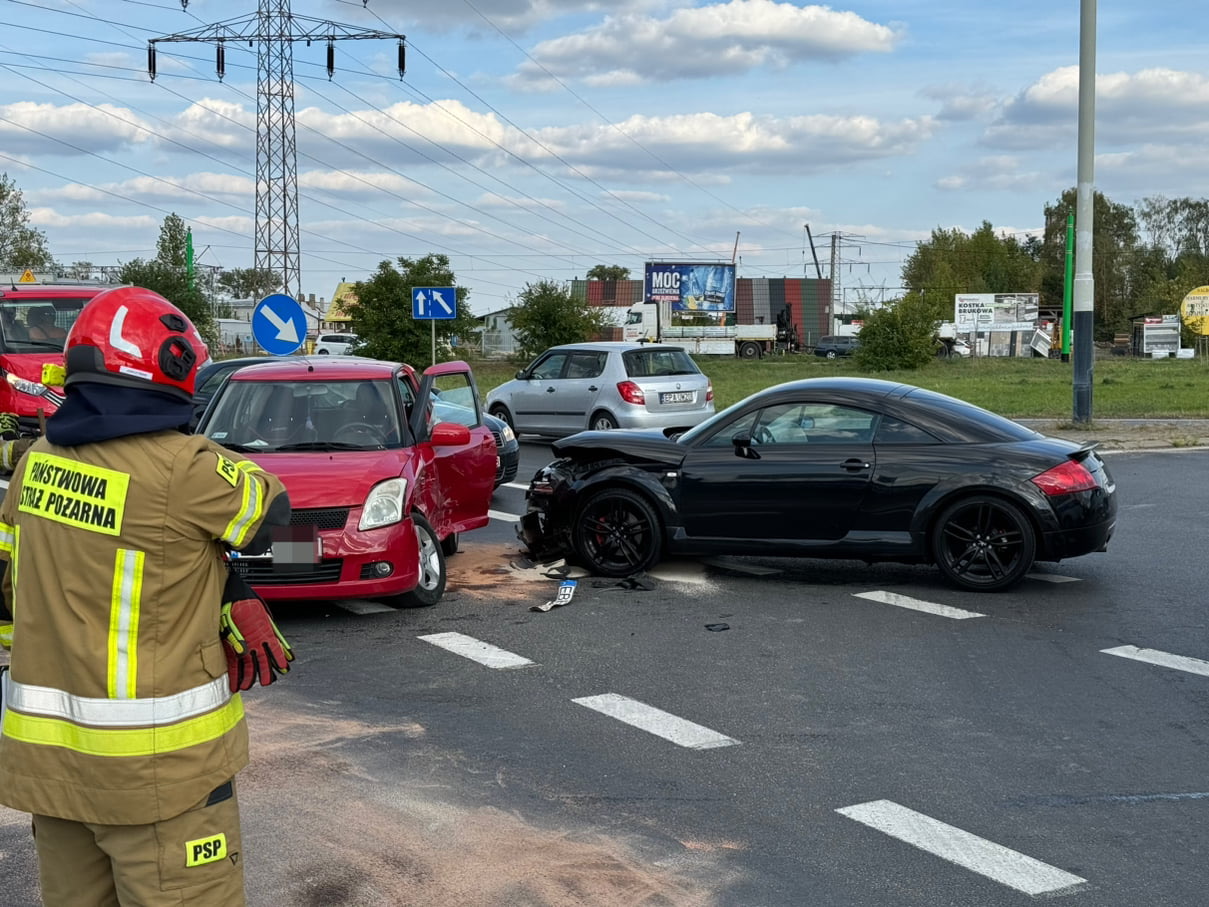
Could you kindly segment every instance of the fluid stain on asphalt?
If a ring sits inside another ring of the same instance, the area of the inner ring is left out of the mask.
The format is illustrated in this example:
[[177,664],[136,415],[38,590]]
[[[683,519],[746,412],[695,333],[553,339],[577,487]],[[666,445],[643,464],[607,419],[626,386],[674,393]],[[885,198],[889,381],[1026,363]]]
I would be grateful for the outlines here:
[[486,804],[464,777],[464,754],[440,750],[423,727],[405,719],[392,726],[379,726],[293,704],[288,696],[269,696],[248,701],[252,743],[251,765],[239,776],[250,904],[284,903],[328,907],[393,907],[416,904],[456,904],[460,907],[562,907],[566,905],[631,905],[645,907],[711,907],[717,883],[730,875],[713,857],[669,839],[602,834],[577,817],[544,810],[537,825],[519,813]]

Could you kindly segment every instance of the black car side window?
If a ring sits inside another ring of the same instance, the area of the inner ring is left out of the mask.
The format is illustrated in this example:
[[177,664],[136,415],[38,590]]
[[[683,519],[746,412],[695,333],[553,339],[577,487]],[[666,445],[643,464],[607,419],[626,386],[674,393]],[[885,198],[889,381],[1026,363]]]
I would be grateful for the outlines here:
[[884,416],[881,421],[874,439],[875,445],[903,444],[935,444],[939,442],[936,438],[927,432],[915,426],[898,419]]

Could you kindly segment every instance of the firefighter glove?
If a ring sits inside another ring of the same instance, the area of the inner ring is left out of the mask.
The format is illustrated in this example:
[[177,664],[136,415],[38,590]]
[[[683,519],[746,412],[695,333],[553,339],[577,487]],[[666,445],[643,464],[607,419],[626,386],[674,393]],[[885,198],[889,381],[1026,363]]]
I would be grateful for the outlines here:
[[12,646],[13,630],[13,624],[10,622],[0,622],[0,647],[6,650],[11,650]]
[[250,688],[255,681],[265,686],[273,683],[277,675],[288,673],[290,662],[295,658],[291,647],[275,624],[267,607],[258,597],[224,603],[221,611],[220,634],[228,650],[228,667],[232,668],[232,655],[238,664],[237,676],[231,676],[233,690]]
[[19,423],[17,415],[13,413],[0,413],[0,438],[11,440],[19,437]]

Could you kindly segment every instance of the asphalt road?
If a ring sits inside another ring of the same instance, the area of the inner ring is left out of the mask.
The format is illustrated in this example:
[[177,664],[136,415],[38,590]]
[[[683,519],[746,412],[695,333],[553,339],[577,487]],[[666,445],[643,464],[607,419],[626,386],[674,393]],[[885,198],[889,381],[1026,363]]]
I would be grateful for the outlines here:
[[[722,567],[683,562],[662,565],[649,592],[582,577],[569,604],[541,613],[529,607],[553,599],[561,579],[521,560],[507,516],[521,512],[523,491],[506,487],[496,493],[492,526],[464,536],[444,602],[431,609],[398,611],[363,603],[310,605],[279,616],[301,659],[285,682],[247,696],[255,753],[241,779],[249,900],[256,905],[913,905],[1010,905],[1055,895],[1085,905],[1193,905],[1206,903],[1209,791],[1204,768],[1209,740],[1209,647],[1202,601],[1206,450],[1109,454],[1121,504],[1119,528],[1108,552],[1047,566],[1013,592],[987,596],[953,591],[931,568],[748,558]],[[37,904],[26,818],[0,808],[0,861],[8,904]],[[544,446],[524,444],[520,482],[548,456]]]

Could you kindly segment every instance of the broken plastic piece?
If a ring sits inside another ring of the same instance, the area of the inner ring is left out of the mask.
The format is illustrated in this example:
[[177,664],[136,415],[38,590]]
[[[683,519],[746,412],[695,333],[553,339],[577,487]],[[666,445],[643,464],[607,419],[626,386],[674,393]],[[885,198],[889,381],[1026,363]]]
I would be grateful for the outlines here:
[[570,603],[577,585],[577,581],[573,580],[565,580],[560,584],[558,592],[555,598],[543,604],[531,606],[529,610],[534,611],[545,612],[550,610],[555,607],[559,607]]

